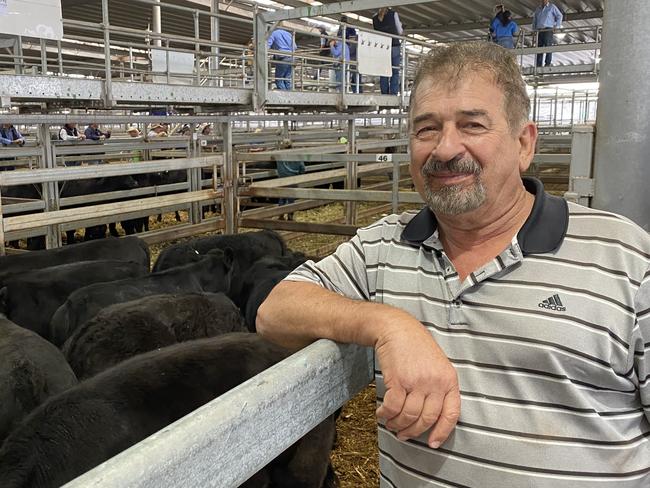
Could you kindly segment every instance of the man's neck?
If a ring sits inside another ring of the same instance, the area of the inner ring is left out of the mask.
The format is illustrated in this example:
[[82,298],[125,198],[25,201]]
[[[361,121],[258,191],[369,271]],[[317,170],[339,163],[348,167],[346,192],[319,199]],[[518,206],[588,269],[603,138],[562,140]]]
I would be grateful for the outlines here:
[[458,216],[436,216],[438,221],[439,236],[446,253],[453,263],[462,280],[472,272],[493,259],[507,247],[523,225],[530,214],[534,201],[534,196],[526,191],[522,186],[511,199],[507,199],[512,202],[496,214],[488,209],[481,209]]

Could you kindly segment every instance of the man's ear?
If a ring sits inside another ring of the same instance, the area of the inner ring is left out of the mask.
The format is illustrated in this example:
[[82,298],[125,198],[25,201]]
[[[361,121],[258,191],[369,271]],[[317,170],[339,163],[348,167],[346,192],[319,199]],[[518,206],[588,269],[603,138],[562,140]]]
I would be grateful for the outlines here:
[[520,173],[524,173],[530,165],[534,157],[538,132],[536,124],[530,121],[526,121],[522,126],[519,132],[518,138],[519,144],[519,167]]

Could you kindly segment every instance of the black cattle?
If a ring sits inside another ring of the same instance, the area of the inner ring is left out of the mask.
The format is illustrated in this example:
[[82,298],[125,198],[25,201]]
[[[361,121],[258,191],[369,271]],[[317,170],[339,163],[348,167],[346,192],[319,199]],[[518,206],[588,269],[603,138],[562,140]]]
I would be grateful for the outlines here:
[[[0,317],[0,443],[26,415],[48,398],[76,385],[77,379],[59,350],[54,346],[34,333],[13,323],[4,317]],[[3,479],[0,475],[0,486],[4,486]]]
[[143,262],[138,263],[108,260],[84,261],[29,271],[6,278],[0,291],[0,311],[15,323],[37,333],[45,338],[49,338],[49,325],[53,314],[75,290],[95,283],[112,281],[143,276],[149,273],[148,264]]
[[[0,450],[0,478],[3,488],[43,488],[60,486],[201,406],[288,356],[288,351],[265,341],[257,335],[239,333],[178,344],[137,356],[106,371],[51,399],[35,411],[8,437]],[[335,433],[334,420],[327,420],[268,466],[255,480],[269,480],[268,486],[320,488],[328,472],[329,456]]]
[[153,295],[196,292],[223,292],[228,291],[232,275],[236,273],[236,265],[233,261],[232,251],[228,249],[223,252],[217,250],[209,254],[200,262],[167,270],[142,277],[121,280],[109,283],[98,283],[76,290],[53,315],[50,326],[50,340],[57,345],[62,345],[78,327],[95,316],[100,310],[113,304],[122,303]]
[[206,254],[213,249],[222,249],[230,248],[234,250],[236,258],[242,272],[259,259],[266,256],[283,256],[286,252],[286,245],[280,235],[273,231],[263,230],[263,231],[238,234],[221,234],[193,240],[168,247],[161,252],[153,267],[154,272],[200,260],[200,255]]
[[295,253],[288,250],[285,256],[268,256],[257,260],[247,269],[245,273],[241,273],[237,276],[233,277],[230,287],[229,296],[240,309],[244,313],[246,309],[246,305],[253,290],[260,282],[279,271],[287,271],[285,275],[306,261],[307,257],[301,253]]
[[285,278],[292,270],[271,270],[266,276],[262,278],[253,286],[248,295],[244,308],[245,323],[247,328],[250,332],[256,332],[256,318],[258,309],[275,286]]
[[145,242],[135,236],[119,239],[111,238],[100,241],[94,241],[53,249],[36,251],[16,255],[0,256],[0,283],[4,282],[8,277],[28,271],[80,261],[105,260],[107,259],[133,262],[143,266],[149,266],[150,258],[149,249]]
[[246,331],[239,309],[222,293],[193,293],[176,295],[157,295],[111,306],[104,309],[76,330],[66,342],[62,350],[67,360],[79,379],[85,379],[127,359],[136,355],[180,342],[221,335],[225,333]]
[[[60,197],[70,197],[133,189],[138,187],[138,182],[134,177],[127,175],[118,176],[75,180],[63,182],[60,186]],[[87,227],[84,233],[84,240],[87,241],[106,237],[107,226],[103,223],[95,226]],[[66,240],[67,244],[71,244],[75,242],[75,230],[66,231]],[[113,223],[111,226],[111,235],[117,238],[117,232]],[[125,230],[133,224],[127,220],[122,227],[126,225]],[[110,200],[102,203],[105,203],[116,200]],[[88,205],[94,205],[97,203],[91,203]]]

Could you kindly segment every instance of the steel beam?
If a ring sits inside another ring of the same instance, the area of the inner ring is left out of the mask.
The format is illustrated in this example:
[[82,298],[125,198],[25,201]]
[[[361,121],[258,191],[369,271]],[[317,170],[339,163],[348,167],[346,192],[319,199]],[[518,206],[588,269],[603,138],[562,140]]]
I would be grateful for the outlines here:
[[366,10],[375,10],[382,7],[392,7],[422,3],[431,3],[441,1],[439,0],[351,0],[351,1],[332,3],[324,5],[311,5],[299,8],[278,10],[271,12],[265,12],[258,14],[262,18],[264,22],[274,22],[283,20],[296,19],[303,17],[313,17],[340,13],[343,12],[352,12]]
[[650,69],[650,55],[636,55],[631,63],[630,52],[644,53],[650,43],[650,3],[646,0],[629,0],[625,2],[605,0],[603,23],[603,42],[596,133],[594,176],[595,180],[594,207],[622,214],[643,227],[646,231],[650,231],[650,193],[648,189],[648,155],[650,151],[650,83],[644,82]]

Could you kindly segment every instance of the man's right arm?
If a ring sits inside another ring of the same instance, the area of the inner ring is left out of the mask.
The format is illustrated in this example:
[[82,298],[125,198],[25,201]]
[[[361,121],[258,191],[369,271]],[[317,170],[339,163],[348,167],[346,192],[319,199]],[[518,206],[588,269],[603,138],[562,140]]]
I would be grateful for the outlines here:
[[299,349],[322,337],[344,343],[353,343],[374,348],[381,368],[386,390],[382,404],[377,411],[377,416],[386,420],[386,427],[403,440],[416,437],[431,428],[428,440],[430,447],[438,447],[449,435],[457,422],[460,411],[460,397],[455,370],[428,330],[416,319],[406,312],[392,306],[347,298],[314,283],[283,281],[274,288],[258,311],[256,326],[258,333],[271,341],[292,349]]

